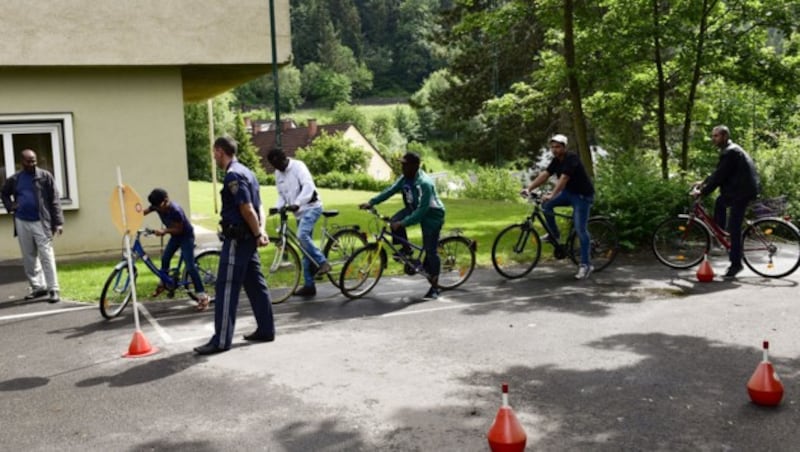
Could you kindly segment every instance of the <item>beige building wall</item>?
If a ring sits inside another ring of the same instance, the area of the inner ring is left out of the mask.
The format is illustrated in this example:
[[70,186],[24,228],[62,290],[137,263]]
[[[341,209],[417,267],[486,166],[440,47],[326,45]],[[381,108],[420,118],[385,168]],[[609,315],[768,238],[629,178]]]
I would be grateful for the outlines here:
[[[134,188],[144,200],[151,189],[157,186],[165,188],[178,203],[189,208],[183,110],[182,82],[180,68],[74,69],[36,68],[16,69],[2,68],[0,72],[0,114],[41,113],[73,113],[74,137],[80,207],[76,210],[65,210],[65,233],[54,241],[58,260],[89,251],[121,250],[121,236],[113,225],[109,210],[109,200],[117,182],[116,167],[120,165],[124,182]],[[12,216],[2,212],[0,216],[0,260],[20,258],[17,240],[13,236]],[[144,221],[158,225],[157,215],[152,214]]]
[[389,180],[392,176],[392,169],[384,159],[380,156],[372,145],[366,140],[362,134],[358,132],[355,128],[351,126],[346,131],[343,136],[351,141],[357,146],[368,151],[370,154],[370,160],[368,164],[367,173],[376,180]]

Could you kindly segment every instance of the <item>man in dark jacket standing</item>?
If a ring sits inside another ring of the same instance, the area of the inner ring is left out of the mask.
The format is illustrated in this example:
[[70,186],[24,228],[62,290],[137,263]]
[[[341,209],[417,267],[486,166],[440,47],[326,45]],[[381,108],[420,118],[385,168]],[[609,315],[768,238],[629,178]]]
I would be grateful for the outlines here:
[[710,194],[719,186],[720,194],[715,201],[714,219],[716,223],[730,234],[731,247],[729,257],[731,263],[724,276],[728,278],[733,278],[743,269],[742,262],[742,225],[748,204],[757,197],[759,190],[759,178],[753,160],[740,146],[731,141],[729,129],[722,124],[713,128],[712,135],[712,141],[719,149],[719,159],[716,170],[703,181],[692,194],[703,196]]
[[49,302],[54,303],[60,300],[55,258],[52,243],[53,235],[62,233],[64,220],[58,191],[52,173],[37,167],[37,155],[32,149],[24,149],[21,154],[22,170],[13,175],[7,180],[2,189],[2,201],[6,210],[14,216],[14,230],[19,242],[26,276],[30,285],[30,292],[24,299],[31,299],[49,295]]

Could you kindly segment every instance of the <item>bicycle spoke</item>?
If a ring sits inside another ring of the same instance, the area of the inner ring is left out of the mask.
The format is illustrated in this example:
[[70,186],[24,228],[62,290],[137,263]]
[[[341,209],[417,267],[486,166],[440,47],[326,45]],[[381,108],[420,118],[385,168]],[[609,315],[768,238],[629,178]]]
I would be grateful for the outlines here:
[[657,259],[664,264],[672,268],[681,269],[690,268],[700,263],[707,251],[710,244],[710,237],[708,232],[698,220],[691,220],[687,218],[677,217],[665,220],[655,230],[652,241],[652,248]]
[[463,237],[448,237],[440,241],[438,253],[441,263],[441,268],[438,280],[438,286],[443,289],[452,289],[464,283],[473,272],[475,265],[475,253],[470,241]]
[[800,263],[800,235],[795,227],[785,221],[774,219],[762,219],[755,222],[745,230],[743,238],[743,260],[750,269],[761,276],[776,278],[786,276],[795,271]]

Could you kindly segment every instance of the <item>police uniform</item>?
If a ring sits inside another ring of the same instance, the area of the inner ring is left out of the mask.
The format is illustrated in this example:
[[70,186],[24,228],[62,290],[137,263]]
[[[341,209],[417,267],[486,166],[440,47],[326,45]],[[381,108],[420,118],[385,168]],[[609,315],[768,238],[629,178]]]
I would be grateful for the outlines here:
[[227,168],[221,195],[222,202],[221,215],[221,224],[224,236],[216,284],[215,311],[215,333],[209,343],[225,351],[231,347],[240,292],[243,287],[249,299],[257,324],[257,330],[260,334],[274,336],[275,330],[272,308],[267,286],[261,270],[259,255],[257,251],[257,242],[240,212],[240,205],[251,203],[258,215],[261,205],[258,181],[250,170],[234,159]]

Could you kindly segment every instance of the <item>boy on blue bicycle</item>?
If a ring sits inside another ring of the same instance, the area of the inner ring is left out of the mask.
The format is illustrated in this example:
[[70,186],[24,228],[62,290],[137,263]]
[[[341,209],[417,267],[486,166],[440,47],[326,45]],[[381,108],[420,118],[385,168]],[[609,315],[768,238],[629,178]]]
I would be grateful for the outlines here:
[[[147,198],[151,205],[142,212],[146,215],[154,211],[158,213],[162,223],[165,227],[154,231],[156,236],[163,236],[170,233],[170,238],[162,253],[161,271],[165,273],[169,273],[171,259],[177,250],[181,249],[181,257],[195,288],[195,294],[198,301],[197,310],[202,311],[207,309],[211,299],[206,293],[200,276],[195,265],[194,256],[195,239],[193,227],[182,208],[176,203],[170,200],[167,192],[160,188],[154,188]],[[155,297],[161,294],[166,288],[161,282],[151,296]]]

